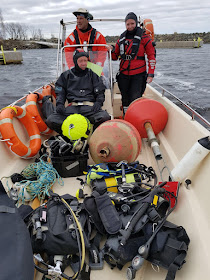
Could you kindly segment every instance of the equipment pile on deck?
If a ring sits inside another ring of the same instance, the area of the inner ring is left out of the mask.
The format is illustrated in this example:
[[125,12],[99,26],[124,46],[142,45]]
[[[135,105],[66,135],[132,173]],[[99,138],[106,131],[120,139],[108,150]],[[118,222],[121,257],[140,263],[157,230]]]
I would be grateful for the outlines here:
[[[9,194],[18,206],[22,203],[19,210],[29,231],[36,269],[44,275],[42,279],[90,279],[91,271],[103,269],[104,261],[108,263],[111,268],[116,268],[120,270],[129,263],[127,270],[127,279],[134,279],[137,271],[141,268],[146,259],[154,266],[165,268],[167,272],[166,280],[175,279],[176,272],[184,265],[190,240],[184,228],[168,221],[168,217],[176,207],[179,187],[179,183],[174,181],[161,153],[158,142],[155,136],[165,127],[167,120],[167,111],[159,103],[145,99],[131,103],[133,110],[128,110],[125,116],[128,120],[111,120],[103,123],[91,135],[91,128],[82,136],[72,138],[76,125],[68,124],[66,135],[53,136],[41,143],[40,135],[32,133],[32,138],[37,140],[37,147],[41,147],[38,158],[20,173],[13,174],[11,178],[12,186],[8,186]],[[141,150],[141,135],[148,138],[156,160],[164,165],[162,171],[158,166],[162,182],[158,182],[157,176],[153,168],[135,161]],[[85,170],[87,178],[81,177],[77,178],[80,182],[81,187],[74,196],[67,194],[61,196],[51,190],[56,180],[60,185],[64,184],[62,177],[75,177],[83,175]],[[149,122],[147,117],[136,120],[135,107],[137,111],[145,110],[145,104],[157,108],[153,111],[153,117]],[[11,107],[2,111],[12,120],[14,116],[22,114],[21,107]],[[19,155],[24,158],[31,157],[31,148],[24,147],[24,157],[21,152]],[[168,182],[162,180],[163,170],[168,170]],[[74,275],[69,276],[63,271],[70,266]],[[96,164],[88,166],[89,153]],[[156,115],[161,113],[161,125],[156,123]],[[4,135],[12,151],[14,145],[9,142],[10,136]],[[91,188],[91,195],[85,194],[85,188]],[[36,199],[41,202],[35,208],[33,204]],[[5,134],[9,129],[4,126]],[[31,208],[28,202],[33,200]],[[28,125],[28,121],[24,119],[24,123]],[[5,125],[5,120],[1,125]]]
[[[188,249],[189,239],[184,228],[173,224],[166,220],[177,204],[179,182],[164,182],[157,184],[157,177],[153,168],[136,162],[128,163],[124,161],[117,163],[102,163],[87,167],[87,146],[81,143],[79,147],[73,156],[77,157],[85,154],[86,164],[83,164],[83,169],[87,168],[86,180],[79,178],[81,186],[75,197],[68,194],[61,196],[55,193],[49,188],[45,191],[44,203],[34,210],[28,205],[23,205],[19,207],[30,233],[36,269],[45,275],[49,275],[45,279],[61,279],[61,277],[68,279],[90,279],[91,270],[98,269],[103,269],[103,264],[105,260],[112,268],[116,267],[121,270],[129,261],[130,265],[127,270],[127,279],[134,279],[136,272],[143,264],[145,259],[153,264],[168,269],[167,279],[174,279],[177,270],[182,267]],[[57,170],[47,161],[49,154],[45,154],[47,146],[50,151],[51,159],[59,157],[63,158],[64,154],[71,153],[70,160],[73,155],[72,150],[72,144],[60,136],[50,138],[39,152],[44,154],[39,158],[37,163],[44,161],[55,172],[57,179],[62,180],[57,172],[61,172],[61,166],[54,162]],[[67,276],[64,272],[65,268],[70,265],[74,276]],[[81,175],[81,170],[73,168],[74,172],[65,173],[66,177],[76,174]],[[90,187],[92,191],[91,195],[85,195],[84,188]],[[29,179],[36,181],[37,177]],[[20,181],[16,173],[16,180]],[[16,181],[13,175],[13,183]],[[20,175],[26,174],[22,171]]]

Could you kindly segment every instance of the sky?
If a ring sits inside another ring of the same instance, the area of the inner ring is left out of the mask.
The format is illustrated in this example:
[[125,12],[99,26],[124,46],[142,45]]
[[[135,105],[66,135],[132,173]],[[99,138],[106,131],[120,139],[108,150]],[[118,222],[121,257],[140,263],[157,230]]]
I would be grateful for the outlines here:
[[[128,12],[134,12],[143,19],[149,18],[153,21],[154,29],[156,34],[173,34],[174,32],[181,33],[210,32],[210,0],[164,0],[160,1],[156,0],[143,1],[135,0],[89,0],[83,1],[79,0],[75,1],[65,0],[1,0],[0,6],[5,24],[6,23],[16,22],[42,30],[42,34],[47,38],[51,37],[51,35],[58,37],[60,20],[62,19],[66,22],[75,20],[75,16],[71,13],[81,7],[88,9],[95,19],[113,18],[120,19],[124,19]],[[98,23],[92,23],[92,25],[105,36],[119,35],[125,30],[125,26],[123,22],[113,22],[109,23],[103,22]],[[68,34],[74,29],[75,25],[73,25],[66,30]]]

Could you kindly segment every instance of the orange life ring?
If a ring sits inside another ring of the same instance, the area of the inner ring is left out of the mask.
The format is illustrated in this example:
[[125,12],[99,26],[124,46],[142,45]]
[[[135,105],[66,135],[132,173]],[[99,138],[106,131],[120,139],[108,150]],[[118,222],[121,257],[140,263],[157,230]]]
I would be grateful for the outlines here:
[[[41,147],[41,139],[39,130],[36,124],[31,117],[31,115],[25,110],[21,107],[16,106],[12,107],[7,107],[1,111],[0,116],[0,131],[2,135],[2,137],[5,141],[7,145],[11,150],[13,152],[19,156],[25,158],[30,158],[36,155],[40,149]],[[30,140],[29,147],[22,143],[18,137],[15,131],[13,124],[13,118],[15,117],[23,124],[27,131],[30,138]]]
[[152,39],[154,42],[154,27],[151,19],[144,19],[143,24],[143,26],[145,30],[147,35],[149,35]]
[[40,132],[47,135],[52,133],[52,130],[49,128],[48,128],[46,124],[43,120],[40,115],[37,107],[37,103],[38,103],[42,102],[43,96],[42,94],[36,93],[32,93],[28,95],[26,99],[26,110],[32,117],[36,123],[38,127]]

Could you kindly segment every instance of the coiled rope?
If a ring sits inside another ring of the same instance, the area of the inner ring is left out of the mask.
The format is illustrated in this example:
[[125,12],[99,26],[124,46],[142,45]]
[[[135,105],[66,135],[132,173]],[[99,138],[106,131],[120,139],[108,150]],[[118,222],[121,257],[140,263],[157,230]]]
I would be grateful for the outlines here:
[[[26,200],[33,200],[37,196],[39,200],[43,199],[47,196],[49,196],[49,191],[57,179],[58,183],[62,186],[65,184],[55,168],[53,167],[52,163],[45,162],[45,161],[40,158],[39,162],[30,164],[26,168],[22,170],[21,175],[25,177],[28,180],[22,180],[22,181],[15,184],[18,189],[20,186],[20,190],[18,196],[18,202],[22,201],[23,204]],[[26,192],[30,195],[30,199],[24,197]]]

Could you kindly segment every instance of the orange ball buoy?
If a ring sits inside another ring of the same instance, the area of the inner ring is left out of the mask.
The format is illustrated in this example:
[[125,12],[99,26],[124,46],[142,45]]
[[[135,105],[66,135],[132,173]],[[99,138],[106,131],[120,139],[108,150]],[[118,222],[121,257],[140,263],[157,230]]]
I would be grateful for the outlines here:
[[111,120],[103,123],[96,129],[90,138],[89,145],[89,149],[91,156],[95,163],[110,162],[118,162],[122,160],[127,160],[125,161],[131,162],[135,161],[139,154],[141,149],[141,138],[138,132],[134,126],[128,122],[123,120]]
[[134,125],[137,130],[138,130],[142,138],[147,138],[147,133],[145,128],[145,124],[148,123],[151,125],[155,135],[156,135],[165,128],[168,119],[168,115],[167,111],[163,105],[157,101],[146,98],[140,98],[131,103],[126,112],[125,117],[124,119]]

